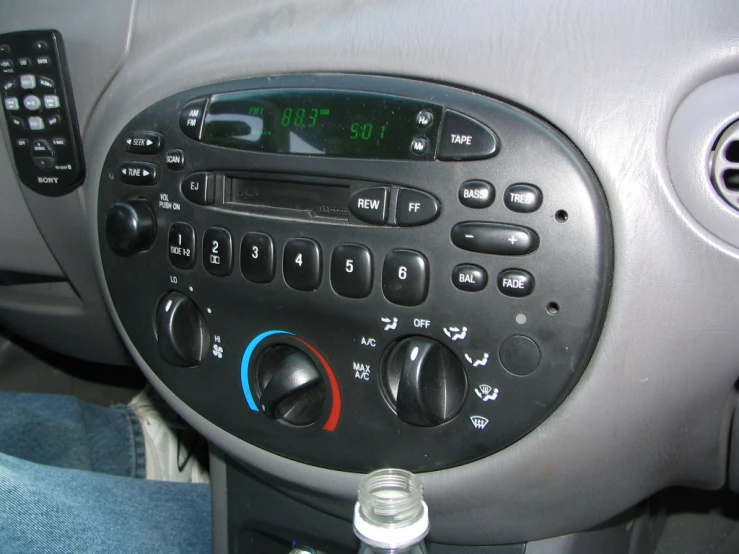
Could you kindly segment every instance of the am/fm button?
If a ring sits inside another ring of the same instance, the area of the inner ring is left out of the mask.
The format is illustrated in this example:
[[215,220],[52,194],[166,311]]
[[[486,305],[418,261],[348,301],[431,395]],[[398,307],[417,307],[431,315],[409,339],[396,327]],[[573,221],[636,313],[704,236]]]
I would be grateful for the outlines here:
[[387,206],[388,192],[386,187],[371,187],[357,191],[350,197],[349,204],[349,208],[352,214],[359,219],[368,223],[380,225],[385,224],[387,220]]

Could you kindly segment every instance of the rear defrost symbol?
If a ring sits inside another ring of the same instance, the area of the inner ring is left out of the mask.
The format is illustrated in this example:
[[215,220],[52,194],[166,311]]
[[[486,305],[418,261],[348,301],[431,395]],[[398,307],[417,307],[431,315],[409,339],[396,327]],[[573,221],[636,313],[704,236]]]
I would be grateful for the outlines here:
[[486,427],[490,420],[482,416],[475,415],[470,417],[470,419],[475,429],[482,430]]

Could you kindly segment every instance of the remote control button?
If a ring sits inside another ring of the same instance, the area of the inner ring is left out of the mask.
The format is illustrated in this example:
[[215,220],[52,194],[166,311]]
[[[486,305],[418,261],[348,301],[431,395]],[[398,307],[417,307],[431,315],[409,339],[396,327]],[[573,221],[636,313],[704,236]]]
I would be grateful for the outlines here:
[[484,181],[476,180],[472,181],[468,181],[462,184],[459,189],[458,198],[461,204],[469,208],[478,209],[487,208],[493,203],[495,196],[495,191],[491,184]]
[[11,111],[16,111],[20,109],[20,105],[17,97],[8,97],[4,99],[4,103],[6,110]]
[[13,60],[9,59],[1,59],[0,62],[0,70],[4,73],[13,73],[14,69],[14,64]]
[[498,153],[498,140],[494,133],[481,123],[471,118],[448,109],[444,114],[438,154],[438,158],[442,160],[470,160],[488,158]]
[[171,225],[168,238],[168,254],[170,262],[174,267],[185,270],[193,269],[196,261],[196,238],[194,229],[189,223],[176,222]]
[[322,266],[320,246],[314,240],[305,238],[294,238],[287,242],[284,249],[283,266],[283,273],[285,281],[291,288],[303,291],[313,291],[320,287]]
[[24,58],[20,58],[17,60],[19,68],[30,68],[32,65],[32,61],[30,58],[22,57]]
[[486,270],[476,265],[470,264],[460,264],[453,269],[452,276],[453,285],[460,290],[467,292],[477,292],[482,290],[487,286],[488,278]]
[[398,249],[388,253],[384,261],[382,277],[382,288],[385,298],[392,303],[405,306],[415,306],[421,304],[426,298],[428,293],[429,273],[429,263],[423,255],[415,251]]
[[2,89],[5,94],[9,94],[17,89],[17,82],[15,78],[13,78],[3,82]]
[[40,169],[45,171],[48,170],[53,169],[56,162],[55,153],[51,145],[45,139],[34,139],[31,143],[30,149],[33,163]]
[[398,226],[414,226],[424,224],[432,221],[438,217],[439,213],[439,207],[438,203],[434,197],[427,193],[409,189],[400,189],[397,200],[396,217]]
[[45,129],[44,121],[41,117],[35,116],[31,116],[33,117],[28,117],[27,121],[29,129],[33,131],[40,131]]
[[137,162],[123,162],[120,166],[119,172],[122,182],[129,184],[145,186],[155,184],[158,180],[158,166],[152,163],[135,161]]
[[335,248],[332,254],[330,273],[332,287],[338,295],[351,298],[366,298],[372,290],[373,272],[372,255],[367,247],[355,244],[344,244]]
[[58,113],[52,113],[54,114],[49,114],[46,116],[46,120],[47,126],[51,128],[59,126],[61,123],[61,117]]
[[40,41],[34,41],[32,44],[32,49],[34,53],[40,53],[45,52],[49,50],[49,46],[47,42],[42,40],[38,40]]
[[203,239],[203,263],[206,270],[211,274],[215,276],[224,277],[230,274],[232,267],[232,252],[233,248],[231,234],[227,229],[216,227],[211,227],[205,231]]
[[36,111],[40,109],[42,105],[41,101],[38,96],[32,95],[26,95],[23,100],[23,104],[26,109],[30,111]]
[[387,217],[388,192],[386,187],[370,187],[358,191],[353,194],[349,201],[349,208],[352,214],[359,219],[368,223],[380,225],[385,224]]
[[525,183],[518,183],[509,186],[506,190],[504,198],[504,202],[507,208],[515,212],[526,213],[530,213],[535,211],[542,205],[543,197],[541,190],[537,187],[533,185]]
[[124,141],[124,145],[126,150],[132,153],[139,154],[156,154],[163,148],[163,138],[161,134],[155,132],[145,131],[133,131],[126,134]]
[[240,252],[241,267],[241,271],[243,275],[248,281],[261,284],[270,282],[274,279],[275,271],[275,254],[274,243],[271,237],[265,233],[255,232],[251,232],[246,234],[242,240]]
[[60,101],[58,95],[46,95],[43,97],[44,107],[47,109],[55,109],[60,107]]
[[51,58],[48,56],[40,56],[36,58],[36,65],[44,67],[45,66],[50,66],[51,64]]
[[172,149],[167,152],[165,158],[167,168],[174,171],[180,170],[184,168],[185,164],[185,154],[183,150],[179,149]]
[[20,84],[21,88],[28,90],[36,88],[36,77],[31,74],[24,74],[19,76]]
[[53,80],[52,79],[47,77],[39,76],[38,79],[38,86],[45,89],[49,90],[53,90],[55,88],[55,84]]
[[10,124],[12,128],[19,129],[24,129],[25,127],[24,121],[21,117],[15,116],[10,116]]
[[194,203],[201,205],[210,205],[214,203],[215,199],[215,183],[213,174],[209,173],[197,173],[187,177],[182,181],[181,188],[181,192],[185,198]]
[[533,230],[523,227],[514,225],[482,222],[465,222],[454,225],[451,234],[451,240],[457,247],[469,251],[487,254],[502,255],[524,255],[535,251],[539,245],[539,237]]
[[529,295],[533,291],[534,285],[534,278],[529,272],[518,269],[507,269],[499,273],[497,280],[498,290],[504,295],[512,297],[524,297]]
[[182,132],[189,137],[195,140],[200,140],[201,136],[205,107],[207,99],[203,98],[189,102],[185,105],[180,114],[179,122]]
[[0,55],[6,56],[11,54],[11,48],[9,45],[5,44],[0,44]]
[[15,146],[19,148],[27,148],[29,145],[29,139],[25,138],[16,138],[14,142]]

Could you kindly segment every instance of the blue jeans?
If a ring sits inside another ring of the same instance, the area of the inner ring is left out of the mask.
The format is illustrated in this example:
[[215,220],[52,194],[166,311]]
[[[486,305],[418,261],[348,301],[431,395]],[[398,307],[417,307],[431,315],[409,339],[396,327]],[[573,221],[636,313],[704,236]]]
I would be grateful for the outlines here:
[[211,551],[210,488],[205,484],[184,484],[145,480],[145,452],[141,425],[131,409],[125,406],[102,408],[65,396],[0,392],[0,552],[31,554],[76,553],[205,553]]

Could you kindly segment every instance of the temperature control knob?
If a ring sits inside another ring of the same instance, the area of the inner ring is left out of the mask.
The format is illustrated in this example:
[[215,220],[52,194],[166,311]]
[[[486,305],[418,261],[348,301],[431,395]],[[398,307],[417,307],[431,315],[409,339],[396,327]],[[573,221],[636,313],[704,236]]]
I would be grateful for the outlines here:
[[270,418],[277,419],[296,426],[306,426],[317,421],[321,417],[326,399],[326,388],[323,377],[313,360],[304,351],[290,345],[280,344],[267,349],[258,361],[256,376],[261,410]]
[[115,203],[109,210],[106,217],[105,229],[107,242],[114,251],[120,255],[128,256],[147,249],[153,244],[156,236],[156,219],[153,209],[147,200],[139,198],[127,201]]
[[210,334],[204,318],[195,303],[182,293],[171,291],[159,303],[156,316],[157,334],[160,355],[164,360],[173,365],[181,367],[191,367],[200,364],[208,353],[210,342]]
[[425,337],[408,337],[391,346],[387,356],[383,370],[383,388],[386,397],[394,407],[399,418],[409,424],[426,427],[436,426],[453,419],[460,411],[465,401],[467,389],[467,378],[463,367],[456,355],[438,341]]

